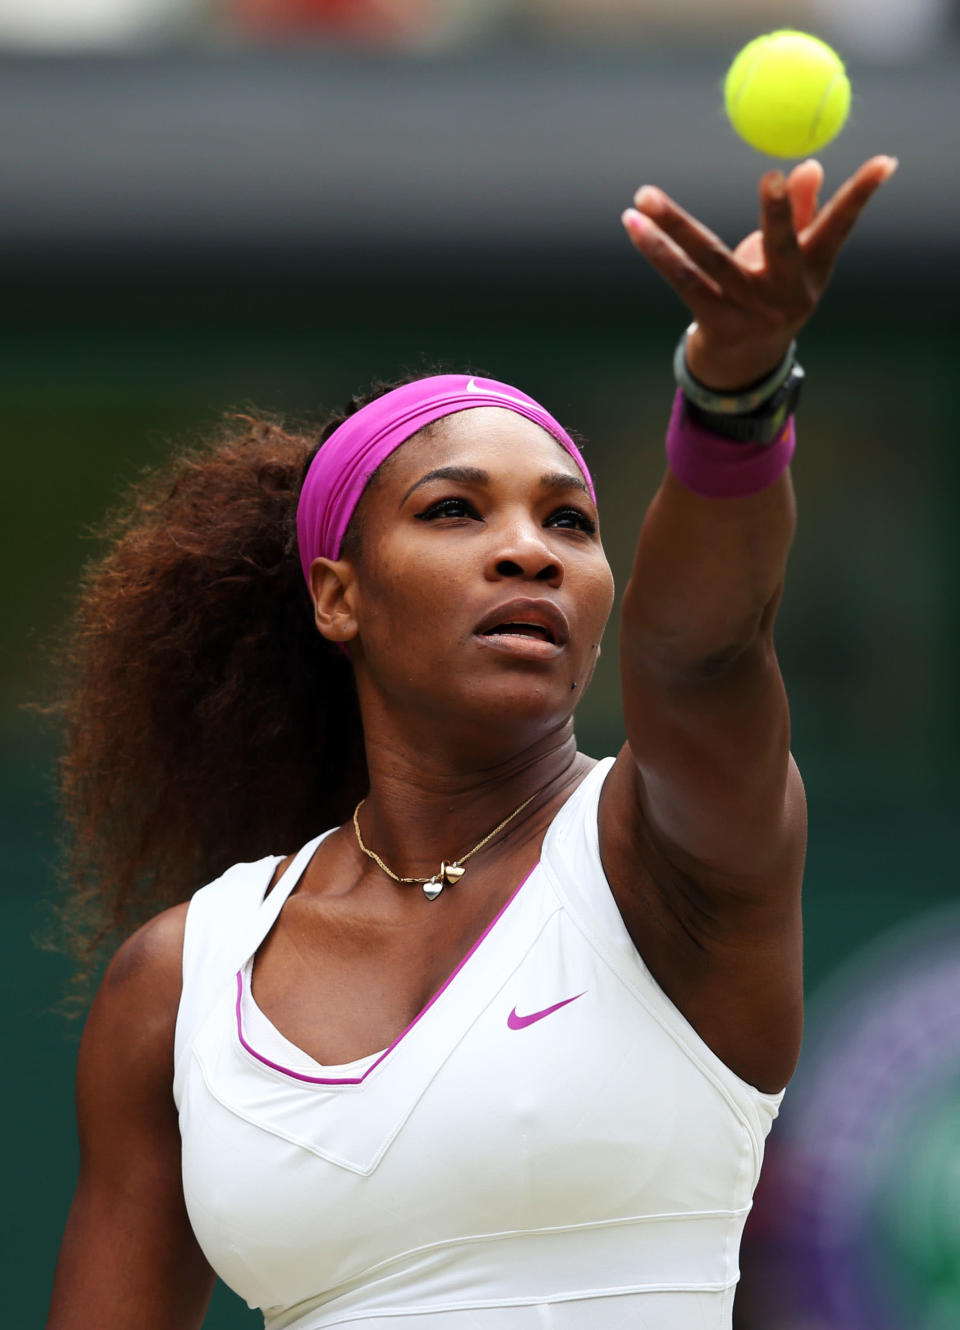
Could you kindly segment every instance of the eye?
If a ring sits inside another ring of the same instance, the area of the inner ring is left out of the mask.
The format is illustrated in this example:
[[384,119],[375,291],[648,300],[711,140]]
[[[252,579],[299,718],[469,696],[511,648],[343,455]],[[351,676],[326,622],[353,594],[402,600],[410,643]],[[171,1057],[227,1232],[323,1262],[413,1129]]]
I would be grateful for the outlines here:
[[557,510],[548,517],[546,525],[563,529],[572,529],[581,531],[589,535],[595,535],[597,529],[595,521],[582,510],[572,507],[566,506]]
[[456,497],[447,497],[432,504],[422,512],[415,514],[418,520],[429,521],[445,518],[472,518],[479,519],[479,514],[474,506],[465,499]]

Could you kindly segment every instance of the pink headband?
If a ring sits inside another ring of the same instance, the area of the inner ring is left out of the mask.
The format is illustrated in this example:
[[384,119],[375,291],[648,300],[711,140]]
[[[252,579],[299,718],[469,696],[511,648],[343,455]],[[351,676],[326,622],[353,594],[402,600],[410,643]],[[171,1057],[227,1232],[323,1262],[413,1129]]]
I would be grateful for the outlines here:
[[308,584],[311,565],[316,557],[338,558],[346,529],[368,481],[382,462],[414,433],[439,418],[481,406],[495,406],[513,411],[536,423],[555,438],[574,459],[595,499],[593,482],[578,448],[560,424],[533,399],[503,382],[460,375],[442,375],[421,379],[387,392],[353,414],[328,437],[313,459],[303,484],[297,511],[297,533],[302,568]]

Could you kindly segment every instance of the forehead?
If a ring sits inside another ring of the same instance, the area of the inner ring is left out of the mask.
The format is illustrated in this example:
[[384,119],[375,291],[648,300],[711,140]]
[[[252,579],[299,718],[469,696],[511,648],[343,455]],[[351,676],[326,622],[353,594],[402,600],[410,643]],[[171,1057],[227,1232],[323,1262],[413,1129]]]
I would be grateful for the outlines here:
[[462,411],[438,420],[404,443],[389,459],[389,479],[400,483],[416,479],[416,475],[432,467],[458,464],[480,466],[494,474],[500,468],[507,468],[513,473],[530,471],[531,476],[547,471],[553,472],[566,471],[578,479],[582,478],[576,462],[556,439],[536,423],[508,409],[484,406]]

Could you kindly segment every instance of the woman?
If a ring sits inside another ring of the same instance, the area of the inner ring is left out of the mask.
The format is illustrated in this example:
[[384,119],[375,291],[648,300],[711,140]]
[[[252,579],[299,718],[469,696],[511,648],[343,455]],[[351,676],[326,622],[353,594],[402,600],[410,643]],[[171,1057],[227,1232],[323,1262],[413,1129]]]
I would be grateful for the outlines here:
[[[183,465],[169,491],[146,496],[85,593],[67,780],[88,880],[108,834],[117,836],[114,919],[147,869],[170,900],[186,896],[189,866],[256,857],[153,919],[118,950],[95,1001],[81,1047],[78,1080],[82,1165],[56,1276],[50,1330],[199,1327],[216,1270],[276,1327],[560,1328],[729,1326],[740,1236],[769,1127],[797,1058],[801,1025],[800,893],[805,811],[771,633],[795,518],[788,472],[797,386],[792,343],[818,302],[845,236],[896,162],[875,157],[818,210],[821,168],[812,161],[761,180],[761,227],[733,252],[659,191],[646,186],[622,219],[631,240],[685,301],[696,321],[681,344],[667,474],[645,518],[623,607],[622,668],[627,744],[599,765],[576,751],[572,714],[590,678],[613,597],[589,476],[574,443],[544,410],[513,386],[459,375],[420,380],[379,396],[339,424],[308,466],[299,497],[291,480],[307,445],[270,431]],[[292,599],[307,585],[317,634],[306,640]],[[296,501],[300,566],[281,546]],[[259,856],[334,823],[291,857]]]

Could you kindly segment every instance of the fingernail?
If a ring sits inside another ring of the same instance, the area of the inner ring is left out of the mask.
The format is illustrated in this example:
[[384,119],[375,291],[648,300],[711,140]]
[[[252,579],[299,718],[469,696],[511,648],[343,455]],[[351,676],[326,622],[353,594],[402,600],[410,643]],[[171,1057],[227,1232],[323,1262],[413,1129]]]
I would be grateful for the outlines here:
[[894,157],[888,157],[882,183],[886,183],[896,172],[899,166],[899,160]]
[[660,198],[659,191],[649,185],[644,185],[637,190],[634,197],[634,203],[637,208],[645,207],[653,209],[659,205]]
[[770,178],[768,189],[769,195],[772,199],[777,200],[783,199],[786,194],[786,182],[782,173],[778,173]]
[[627,208],[622,212],[621,219],[622,223],[629,233],[633,235],[639,235],[645,224],[643,216],[634,209]]

